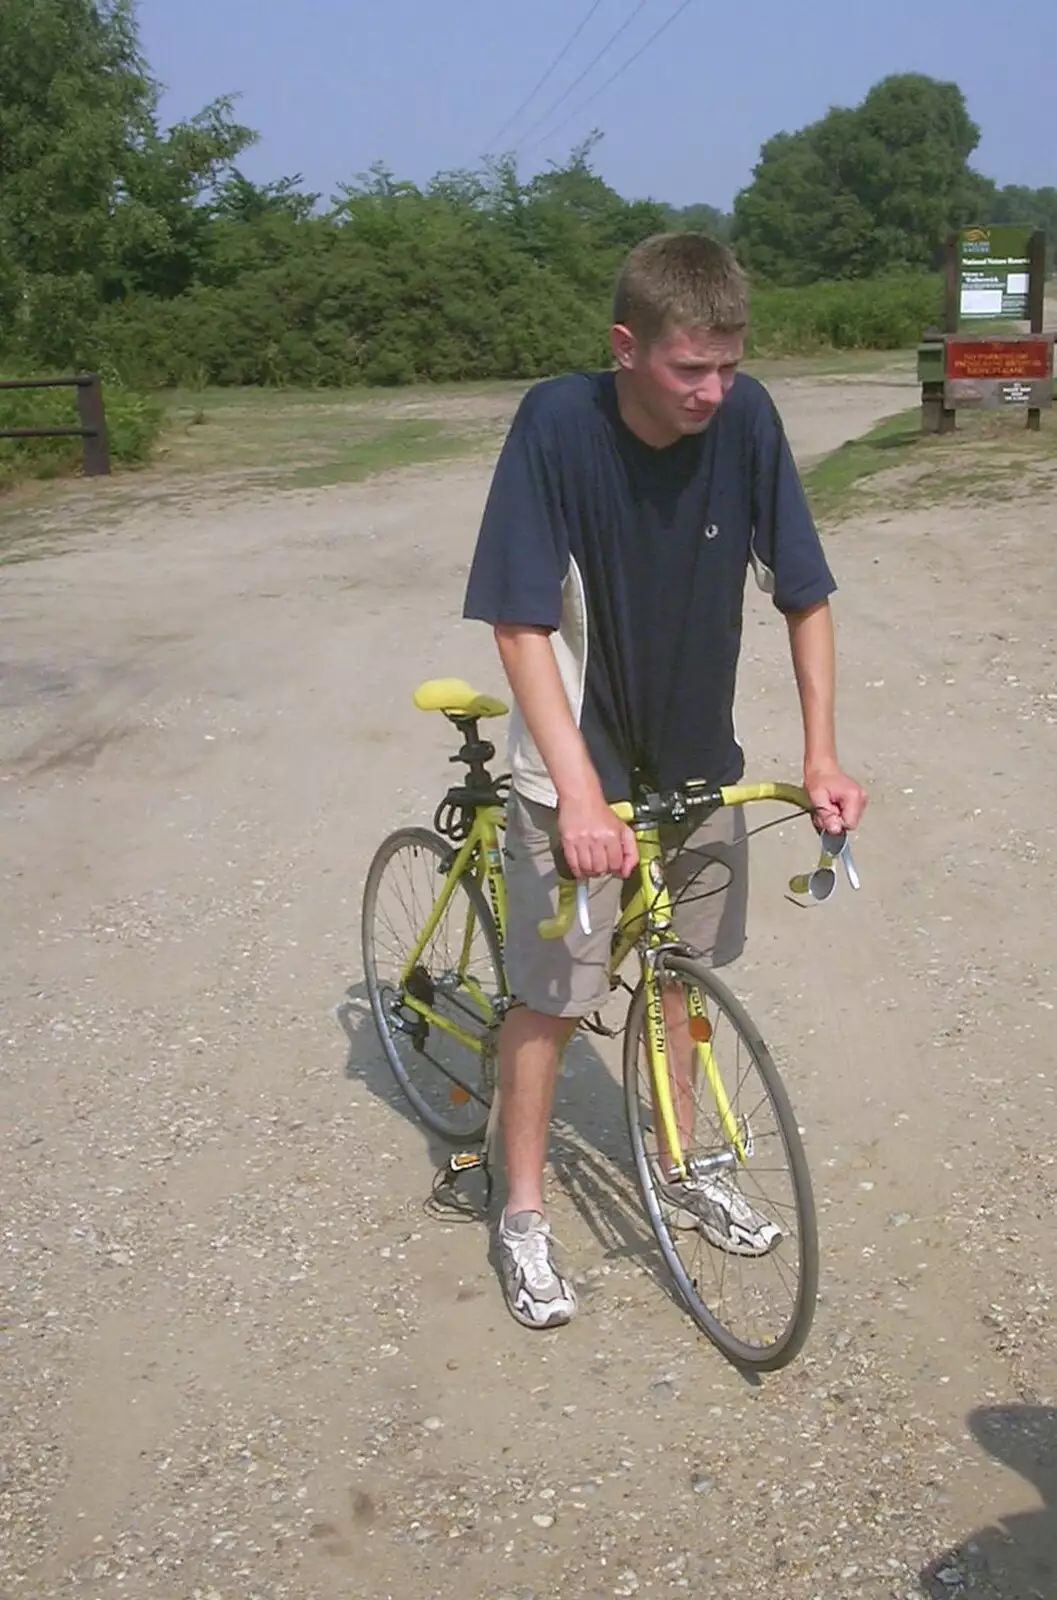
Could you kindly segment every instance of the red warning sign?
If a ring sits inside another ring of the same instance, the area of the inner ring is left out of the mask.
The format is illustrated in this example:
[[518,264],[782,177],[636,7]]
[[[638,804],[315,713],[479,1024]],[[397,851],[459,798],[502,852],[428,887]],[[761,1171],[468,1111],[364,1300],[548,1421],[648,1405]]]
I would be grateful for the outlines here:
[[963,380],[999,379],[1006,380],[1044,380],[1053,376],[1053,338],[1022,338],[1015,339],[961,340],[949,337],[946,343],[946,379]]

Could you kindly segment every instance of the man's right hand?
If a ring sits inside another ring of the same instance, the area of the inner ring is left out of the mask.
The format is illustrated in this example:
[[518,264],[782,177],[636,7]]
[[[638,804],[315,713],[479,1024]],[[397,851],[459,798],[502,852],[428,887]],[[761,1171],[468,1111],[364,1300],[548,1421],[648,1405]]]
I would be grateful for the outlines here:
[[638,864],[638,849],[635,835],[627,825],[618,819],[600,794],[588,800],[559,801],[558,822],[561,845],[572,876],[579,879],[616,874],[626,879]]

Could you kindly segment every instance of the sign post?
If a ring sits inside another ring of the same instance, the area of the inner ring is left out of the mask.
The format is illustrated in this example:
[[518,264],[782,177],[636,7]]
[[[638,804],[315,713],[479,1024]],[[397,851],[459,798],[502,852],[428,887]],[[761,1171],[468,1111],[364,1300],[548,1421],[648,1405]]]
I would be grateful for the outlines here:
[[[1054,339],[1042,333],[1044,315],[1045,235],[1024,225],[971,226],[949,237],[946,255],[944,333],[927,332],[918,353],[918,373],[922,386],[922,432],[953,432],[957,408],[989,409],[1026,408],[1026,427],[1035,432],[1041,427],[1041,411],[1052,406]],[[1029,322],[1030,333],[968,332],[970,326],[1005,321]]]
[[[1034,334],[1042,334],[1045,310],[1046,248],[1045,234],[1037,229],[1032,235],[1029,245],[1029,272],[1030,276],[1029,305],[1030,330]],[[1037,406],[1028,410],[1027,427],[1034,431],[1039,431],[1041,424],[1041,413]],[[1046,403],[1052,404],[1052,380],[1049,398]],[[1052,377],[1052,345],[1051,341],[1051,381]]]

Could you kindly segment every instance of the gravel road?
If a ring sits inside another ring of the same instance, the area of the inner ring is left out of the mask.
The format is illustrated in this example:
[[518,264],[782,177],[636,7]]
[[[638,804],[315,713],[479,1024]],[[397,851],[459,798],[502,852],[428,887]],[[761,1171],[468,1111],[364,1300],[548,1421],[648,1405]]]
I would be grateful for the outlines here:
[[[159,496],[149,480],[48,492],[46,553],[0,574],[0,876],[2,895],[0,1595],[6,1600],[426,1600],[694,1594],[721,1600],[895,1600],[966,1593],[1001,1600],[1057,1596],[1057,1348],[1054,1315],[1057,683],[1053,619],[1054,497],[877,518],[834,534],[844,759],[873,796],[856,855],[864,889],[807,914],[784,898],[785,879],[805,864],[794,824],[756,841],[749,948],[731,978],[773,1044],[805,1130],[822,1223],[823,1297],[808,1348],[792,1369],[752,1385],[730,1369],[665,1295],[660,1262],[634,1205],[613,1051],[577,1045],[561,1085],[551,1188],[556,1233],[581,1287],[582,1315],[565,1331],[533,1337],[506,1315],[480,1227],[436,1222],[422,1211],[437,1154],[394,1093],[364,1013],[357,924],[364,869],[381,835],[404,820],[427,821],[448,778],[449,730],[412,710],[411,689],[426,675],[456,673],[500,689],[490,639],[458,615],[488,464],[463,464],[311,493]],[[780,621],[751,593],[737,717],[754,775],[795,775],[799,728]],[[908,401],[890,382],[776,384],[801,460]]]

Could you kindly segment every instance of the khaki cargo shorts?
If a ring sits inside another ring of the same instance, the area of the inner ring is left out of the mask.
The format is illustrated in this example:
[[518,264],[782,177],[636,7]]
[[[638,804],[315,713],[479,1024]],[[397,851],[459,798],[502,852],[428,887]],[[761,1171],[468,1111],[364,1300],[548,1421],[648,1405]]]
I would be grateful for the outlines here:
[[[624,882],[616,875],[590,880],[590,936],[584,936],[577,922],[564,940],[546,941],[539,936],[537,923],[555,914],[558,877],[553,854],[557,836],[556,811],[511,791],[508,800],[504,851],[508,906],[507,972],[513,995],[530,1009],[551,1016],[577,1018],[588,1015],[603,1005],[611,993],[607,970],[612,935],[622,904],[635,892],[636,877]],[[662,828],[667,881],[672,894],[676,937],[698,950],[706,964],[719,968],[739,958],[745,943],[748,891],[747,835],[742,807],[719,808],[695,829]]]

